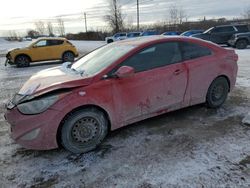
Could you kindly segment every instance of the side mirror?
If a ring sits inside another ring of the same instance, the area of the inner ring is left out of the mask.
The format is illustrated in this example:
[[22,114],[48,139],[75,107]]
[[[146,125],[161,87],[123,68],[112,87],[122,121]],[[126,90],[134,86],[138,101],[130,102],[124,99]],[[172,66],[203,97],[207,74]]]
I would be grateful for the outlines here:
[[134,68],[129,66],[124,66],[120,67],[115,73],[115,77],[116,76],[119,78],[124,78],[133,76],[135,72]]

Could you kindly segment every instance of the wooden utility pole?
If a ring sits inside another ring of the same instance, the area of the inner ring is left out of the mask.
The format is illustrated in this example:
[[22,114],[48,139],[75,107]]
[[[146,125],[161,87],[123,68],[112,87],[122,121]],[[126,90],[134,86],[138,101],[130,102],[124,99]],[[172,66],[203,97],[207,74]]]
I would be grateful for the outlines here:
[[86,32],[87,34],[87,21],[86,12],[84,12],[85,27]]
[[139,23],[139,0],[137,0],[137,30],[138,32],[140,28]]

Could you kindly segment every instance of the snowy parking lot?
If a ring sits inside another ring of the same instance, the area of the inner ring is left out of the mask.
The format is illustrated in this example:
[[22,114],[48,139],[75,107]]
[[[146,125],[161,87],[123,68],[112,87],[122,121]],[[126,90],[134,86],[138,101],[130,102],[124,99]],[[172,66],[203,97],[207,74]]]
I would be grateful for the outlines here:
[[[173,187],[250,187],[250,127],[241,123],[250,111],[250,48],[236,51],[239,56],[239,69],[236,87],[233,91],[224,105],[219,110],[208,109],[203,105],[198,105],[173,112],[128,126],[110,133],[105,141],[95,150],[86,154],[74,155],[62,149],[58,149],[50,151],[38,151],[28,150],[23,148],[10,139],[9,132],[10,127],[5,121],[3,115],[5,111],[4,105],[32,74],[44,69],[60,65],[60,62],[54,62],[34,64],[27,68],[17,68],[13,66],[4,66],[4,54],[10,48],[25,46],[29,42],[6,42],[0,39],[0,187],[102,187],[126,187],[130,188]],[[104,44],[104,42],[96,41],[72,41],[82,55]]]

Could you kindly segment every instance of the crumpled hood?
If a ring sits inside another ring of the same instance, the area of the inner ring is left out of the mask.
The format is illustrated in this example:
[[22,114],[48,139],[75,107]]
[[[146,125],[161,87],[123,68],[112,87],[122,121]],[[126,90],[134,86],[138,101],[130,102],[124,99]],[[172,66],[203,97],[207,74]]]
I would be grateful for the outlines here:
[[18,50],[28,49],[28,47],[20,47],[16,48],[13,48],[8,50],[8,53],[13,51]]
[[18,94],[23,95],[31,95],[38,96],[49,92],[54,90],[84,86],[89,85],[92,79],[93,78],[88,78],[84,77],[79,74],[75,73],[69,71],[67,72],[60,67],[54,67],[56,68],[52,68],[41,71],[33,75],[23,86],[18,93]]

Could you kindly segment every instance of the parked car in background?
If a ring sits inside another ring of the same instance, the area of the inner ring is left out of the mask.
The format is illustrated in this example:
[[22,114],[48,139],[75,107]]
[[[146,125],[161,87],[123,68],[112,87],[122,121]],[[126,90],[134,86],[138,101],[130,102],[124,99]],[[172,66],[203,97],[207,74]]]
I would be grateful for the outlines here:
[[52,60],[61,60],[64,62],[68,61],[69,62],[73,62],[76,56],[77,57],[78,56],[78,52],[75,46],[66,39],[64,38],[39,38],[28,46],[23,48],[17,48],[12,50],[7,53],[5,65],[10,64],[14,64],[18,67],[25,67],[29,66],[31,62],[47,61]]
[[174,31],[170,31],[162,33],[162,35],[180,35],[180,32]]
[[16,142],[29,149],[47,150],[56,148],[61,144],[66,149],[74,153],[83,153],[93,149],[102,142],[108,132],[138,121],[192,105],[204,103],[211,108],[218,108],[224,103],[229,92],[233,90],[236,81],[238,56],[233,50],[224,48],[195,38],[155,36],[156,37],[144,37],[139,39],[119,41],[110,45],[106,45],[77,60],[73,65],[51,68],[37,73],[28,80],[10,102],[6,105],[7,109],[5,117],[11,126],[11,136]]
[[141,32],[131,32],[127,34],[127,38],[132,38],[139,37],[141,34]]
[[25,37],[21,39],[24,41],[32,41],[32,38],[30,37]]
[[236,47],[238,49],[243,49],[247,48],[248,45],[250,45],[250,32],[246,32],[248,33],[242,33],[234,34],[228,42],[232,47]]
[[141,36],[146,36],[159,35],[160,33],[154,30],[148,30],[150,31],[145,31],[141,33]]
[[124,33],[117,33],[110,37],[106,37],[105,40],[107,43],[111,43],[116,41],[123,40],[127,38],[127,33],[123,32]]
[[186,31],[180,34],[182,36],[187,36],[188,37],[195,34],[199,34],[204,32],[204,30],[190,30]]
[[206,40],[211,41],[218,44],[225,44],[229,45],[228,42],[229,40],[234,34],[239,33],[249,32],[250,31],[248,25],[242,24],[238,24],[240,25],[224,25],[213,27],[204,32],[204,33],[192,35],[192,37],[194,37]]

